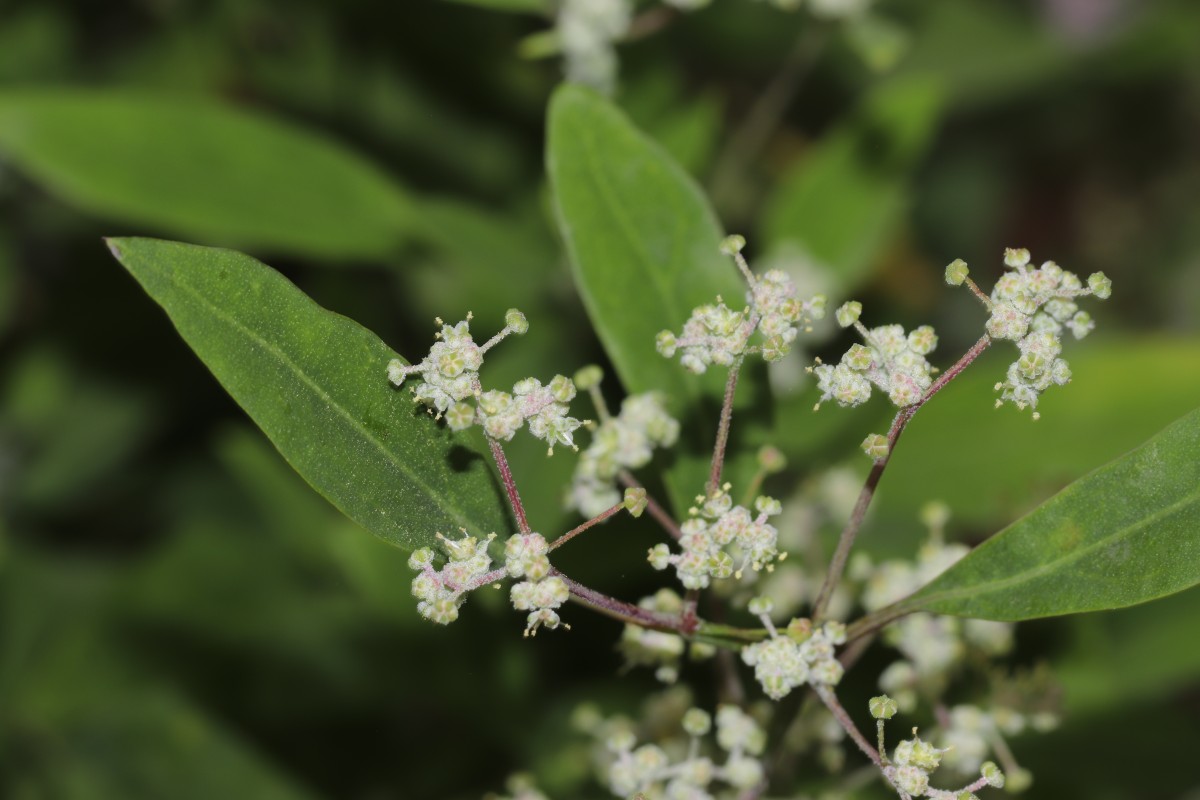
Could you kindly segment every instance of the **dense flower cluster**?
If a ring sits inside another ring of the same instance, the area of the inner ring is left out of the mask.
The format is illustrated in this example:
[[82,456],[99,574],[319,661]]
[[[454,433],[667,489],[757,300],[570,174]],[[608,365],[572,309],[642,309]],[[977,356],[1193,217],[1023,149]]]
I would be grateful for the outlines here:
[[[704,373],[710,365],[729,366],[745,355],[759,353],[768,361],[777,361],[788,353],[799,329],[824,316],[826,299],[822,294],[803,301],[797,297],[797,289],[791,278],[781,270],[771,270],[760,276],[755,276],[740,253],[746,241],[740,236],[730,236],[722,245],[722,251],[734,258],[749,286],[746,296],[747,305],[739,311],[729,308],[719,297],[715,305],[705,305],[695,308],[679,335],[665,330],[659,333],[656,342],[657,351],[668,359],[680,354],[680,363],[692,373]],[[751,347],[749,342],[756,332],[761,336],[762,344]]]
[[660,544],[650,549],[648,558],[654,569],[662,570],[674,565],[679,581],[689,590],[708,587],[712,580],[736,576],[740,578],[747,567],[756,572],[771,568],[772,562],[783,557],[777,550],[778,530],[766,520],[782,511],[779,501],[769,497],[759,497],[755,503],[756,517],[744,506],[733,506],[727,485],[707,498],[697,497],[700,507],[690,509],[690,518],[681,526],[680,553],[672,553],[668,545]]
[[[1010,248],[1005,251],[1004,262],[1009,269],[997,282],[987,300],[990,315],[986,330],[992,338],[1013,340],[1021,354],[1008,369],[1005,381],[996,384],[996,389],[1001,393],[996,406],[1009,401],[1018,407],[1036,409],[1041,394],[1052,385],[1063,385],[1070,381],[1071,371],[1066,361],[1061,358],[1061,336],[1068,329],[1076,339],[1083,338],[1095,327],[1090,314],[1079,309],[1074,299],[1089,295],[1106,300],[1111,294],[1111,281],[1100,271],[1089,276],[1086,289],[1078,276],[1049,261],[1036,268],[1030,266],[1031,258],[1029,250]],[[954,286],[967,282],[978,292],[970,281],[967,265],[959,259],[947,267],[946,281]]]
[[621,470],[640,468],[649,463],[655,447],[671,447],[679,437],[679,423],[667,413],[662,395],[656,391],[626,397],[618,415],[603,420],[595,432],[590,445],[580,454],[567,499],[567,507],[577,509],[584,517],[593,517],[621,500],[616,481]]
[[842,327],[854,326],[866,344],[852,344],[836,365],[818,363],[813,369],[821,395],[818,404],[834,399],[842,407],[862,405],[871,397],[872,385],[887,393],[891,402],[900,407],[911,405],[919,401],[932,382],[933,369],[925,357],[937,347],[938,337],[930,326],[922,326],[906,333],[901,325],[889,325],[868,329],[858,321],[863,308],[859,302],[851,301],[842,305],[834,315]]
[[608,771],[608,783],[614,795],[624,798],[640,793],[649,798],[669,798],[683,800],[711,800],[710,787],[719,782],[739,790],[748,790],[760,784],[764,776],[763,764],[759,758],[765,746],[765,734],[754,719],[735,706],[718,706],[716,717],[716,744],[726,755],[720,764],[701,753],[702,737],[707,736],[714,726],[711,714],[697,708],[690,709],[683,715],[682,726],[692,741],[684,757],[674,761],[667,750],[655,744],[637,745],[637,738],[628,729],[619,729],[608,736],[607,745],[614,758]]
[[771,604],[763,598],[756,598],[751,604],[751,611],[760,614],[769,632],[769,638],[742,649],[742,660],[748,665],[754,667],[756,678],[768,696],[775,700],[782,699],[794,689],[807,684],[833,686],[840,682],[844,669],[835,656],[835,647],[845,643],[845,626],[837,622],[828,622],[814,631],[810,621],[803,619],[794,619],[783,634],[777,631],[767,616]]
[[510,577],[526,579],[513,585],[510,591],[510,598],[515,610],[528,612],[526,635],[534,635],[540,627],[555,629],[562,623],[556,611],[569,597],[568,587],[560,577],[550,575],[551,568],[548,556],[548,543],[540,533],[516,534],[507,540],[505,547],[505,569]]
[[407,366],[399,359],[392,359],[387,366],[388,379],[397,386],[402,386],[410,376],[419,375],[421,380],[413,387],[414,400],[430,406],[454,430],[462,430],[478,423],[492,439],[508,441],[526,424],[532,435],[547,442],[551,452],[556,443],[574,447],[573,434],[584,422],[569,416],[569,403],[576,395],[574,382],[559,374],[547,386],[532,377],[516,382],[511,393],[501,391],[482,391],[478,372],[486,352],[509,334],[525,334],[528,329],[526,317],[514,308],[506,313],[504,329],[482,346],[475,343],[469,329],[470,316],[452,327],[437,320],[442,327],[428,355],[417,364]]
[[450,540],[439,533],[438,538],[449,558],[440,570],[434,570],[433,563],[436,556],[432,548],[421,548],[414,551],[409,558],[409,566],[419,572],[411,584],[412,593],[418,600],[418,612],[427,619],[440,624],[449,624],[457,619],[459,608],[465,600],[466,593],[487,582],[491,560],[487,548],[495,537],[494,533],[482,540],[463,532],[463,538],[456,541]]

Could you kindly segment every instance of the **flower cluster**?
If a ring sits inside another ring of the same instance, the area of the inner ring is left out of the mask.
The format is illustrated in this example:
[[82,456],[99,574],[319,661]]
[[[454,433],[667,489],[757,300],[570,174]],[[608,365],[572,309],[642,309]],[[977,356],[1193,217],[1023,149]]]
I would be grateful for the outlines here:
[[[474,416],[490,438],[509,441],[526,422],[532,435],[547,442],[551,453],[555,444],[562,444],[574,448],[573,434],[583,423],[579,420],[569,416],[569,402],[575,397],[576,391],[573,380],[558,374],[547,386],[533,378],[523,379],[514,385],[512,393],[490,390],[479,395]],[[465,415],[463,427],[470,426],[472,418]]]
[[409,566],[419,572],[411,584],[412,593],[418,600],[418,612],[427,619],[440,624],[449,624],[457,619],[459,608],[465,600],[466,593],[488,582],[490,578],[491,559],[487,548],[496,535],[492,534],[482,540],[467,534],[464,529],[462,539],[451,541],[438,532],[437,536],[449,559],[439,571],[434,569],[435,554],[432,548],[421,548],[414,551],[409,558]]
[[607,745],[614,758],[608,772],[608,782],[613,793],[621,798],[643,793],[649,797],[711,800],[710,787],[717,781],[742,791],[758,786],[764,778],[763,764],[759,758],[765,746],[765,734],[754,719],[735,706],[718,706],[716,717],[716,744],[726,755],[720,765],[701,753],[702,739],[714,728],[711,714],[697,708],[691,708],[682,717],[682,727],[691,740],[684,758],[673,762],[667,750],[655,744],[637,745],[637,738],[628,729],[618,729],[608,737]]
[[[1009,752],[1002,737],[1018,735],[1023,732],[1028,724],[1041,733],[1057,727],[1058,720],[1055,715],[1047,713],[1036,714],[1028,722],[1024,714],[1002,707],[987,711],[972,705],[957,705],[947,712],[942,737],[947,745],[947,752],[942,762],[946,768],[961,774],[971,774],[981,769],[991,751]],[[1007,769],[1008,784],[1011,791],[1019,791],[1033,781],[1029,771],[1014,765]]]
[[387,366],[388,379],[397,386],[402,386],[410,376],[419,375],[421,380],[412,388],[415,401],[429,405],[454,430],[462,430],[478,423],[490,438],[508,441],[527,423],[532,435],[547,442],[552,452],[555,443],[574,447],[573,433],[584,423],[568,415],[568,404],[576,394],[574,382],[559,374],[545,387],[537,379],[527,378],[514,385],[512,393],[497,391],[482,391],[478,372],[486,352],[510,334],[525,334],[529,323],[520,311],[511,308],[505,315],[506,327],[483,345],[475,344],[469,329],[470,316],[452,327],[438,320],[441,330],[428,355],[417,364],[407,366],[399,359],[392,359]]
[[766,520],[782,511],[779,501],[763,495],[755,501],[756,517],[744,506],[733,506],[728,485],[708,497],[696,497],[701,506],[690,509],[690,518],[681,526],[680,553],[673,554],[667,544],[660,544],[650,549],[648,558],[654,569],[663,570],[672,564],[680,581],[688,590],[708,587],[712,579],[723,579],[732,576],[740,578],[748,566],[755,572],[772,568],[772,561],[786,557],[777,550],[778,530]]
[[902,326],[893,324],[867,329],[859,320],[862,310],[861,302],[851,301],[842,305],[834,315],[842,327],[854,327],[866,344],[852,344],[836,365],[818,363],[811,370],[816,376],[821,396],[817,405],[832,399],[843,407],[860,405],[869,399],[873,385],[889,395],[891,402],[900,407],[909,406],[919,401],[932,382],[933,369],[925,357],[937,347],[938,337],[930,326],[921,326],[907,333]]
[[1001,394],[997,406],[1009,401],[1022,410],[1027,406],[1034,410],[1034,419],[1038,417],[1036,407],[1041,393],[1052,385],[1063,385],[1070,381],[1071,372],[1067,362],[1061,358],[1061,336],[1068,329],[1076,339],[1083,338],[1095,327],[1089,313],[1078,309],[1074,299],[1089,295],[1106,300],[1111,294],[1111,281],[1100,271],[1089,276],[1086,289],[1078,276],[1049,261],[1036,268],[1030,266],[1031,258],[1028,250],[1010,248],[1005,251],[1004,262],[1009,269],[996,283],[989,298],[984,296],[970,280],[967,265],[959,259],[947,267],[946,280],[953,285],[967,284],[986,302],[990,315],[987,325],[987,334],[996,339],[1007,339],[1016,342],[1021,355],[1007,370],[1006,379],[995,386]]
[[620,501],[616,481],[621,470],[640,468],[649,463],[655,447],[670,447],[678,440],[680,424],[666,412],[663,395],[655,391],[626,397],[618,415],[605,417],[595,432],[590,445],[580,454],[567,499],[567,506],[577,510],[586,517],[593,517]]
[[751,601],[750,610],[760,616],[769,633],[769,638],[743,648],[741,655],[745,664],[754,667],[756,678],[768,696],[775,700],[780,700],[796,688],[807,684],[833,686],[840,682],[844,669],[835,656],[835,647],[845,643],[846,632],[843,623],[829,621],[815,631],[808,619],[793,619],[783,634],[779,632],[768,617],[771,610],[771,601],[760,597]]
[[[797,296],[797,289],[791,278],[781,270],[771,270],[760,276],[755,276],[740,253],[746,242],[739,236],[730,236],[722,243],[722,251],[733,257],[747,282],[746,305],[741,311],[730,308],[718,296],[716,305],[705,305],[695,308],[679,336],[665,329],[656,337],[656,348],[664,357],[672,358],[678,351],[681,365],[693,373],[704,373],[710,365],[728,366],[746,355],[758,353],[768,362],[781,360],[789,351],[798,333],[798,327],[824,317],[826,298],[820,294],[802,302]],[[762,338],[762,345],[750,346],[749,342],[756,331]]]
[[[680,664],[685,652],[695,659],[710,657],[715,653],[714,646],[699,642],[687,643],[680,635],[651,629],[633,624],[626,624],[618,646],[629,666],[655,667],[655,678],[664,683],[673,683],[678,679]],[[664,588],[652,596],[644,598],[639,602],[639,607],[663,614],[680,614],[683,609],[683,599],[674,591]]]
[[567,80],[588,85],[610,94],[615,85],[617,69],[615,42],[628,32],[632,16],[632,0],[564,0],[559,7],[556,28],[565,60]]
[[549,544],[540,533],[531,533],[512,535],[505,544],[505,570],[510,577],[526,579],[513,585],[510,592],[510,598],[515,610],[528,612],[525,636],[535,635],[539,627],[554,629],[562,623],[556,611],[569,597],[569,590],[566,584],[560,577],[550,575],[551,567],[548,557]]
[[939,767],[950,748],[938,748],[920,738],[914,727],[912,738],[899,742],[889,760],[884,745],[884,723],[897,713],[897,703],[885,695],[871,699],[869,706],[872,715],[877,721],[880,756],[883,774],[904,798],[927,797],[937,800],[969,800],[975,797],[974,792],[986,786],[1001,788],[1005,785],[1005,774],[992,762],[983,763],[980,767],[980,778],[968,785],[957,790],[943,790],[930,787],[930,775]]

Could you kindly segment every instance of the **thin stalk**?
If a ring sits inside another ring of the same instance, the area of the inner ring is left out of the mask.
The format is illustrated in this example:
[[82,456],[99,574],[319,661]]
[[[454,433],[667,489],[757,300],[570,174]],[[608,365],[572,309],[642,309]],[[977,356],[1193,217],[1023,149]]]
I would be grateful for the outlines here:
[[550,574],[558,576],[568,587],[572,599],[600,613],[623,622],[655,630],[686,634],[680,616],[650,610],[616,599],[578,583],[553,567]]
[[[647,494],[647,511],[671,537],[677,540],[681,538],[682,533],[678,525],[671,516],[654,498]],[[628,470],[622,470],[617,474],[620,481],[626,488],[645,488]]]
[[901,435],[911,419],[927,402],[979,357],[992,342],[986,333],[952,366],[940,375],[917,402],[900,410],[895,417],[887,437],[888,451],[883,457],[875,461],[857,500],[850,518],[844,527],[824,582],[814,605],[813,617],[814,623],[820,622],[828,609],[828,605],[844,571],[850,552],[879,482]]
[[740,357],[731,364],[725,391],[714,449],[707,491],[710,496],[716,493],[720,487],[720,482],[731,424],[734,398],[742,361]]
[[861,750],[878,768],[882,769],[885,765],[880,754],[876,749],[857,728],[845,710],[841,705],[833,691],[824,685],[814,685],[814,690],[818,696],[840,725]]
[[512,508],[520,533],[530,533],[532,529],[529,525],[526,515],[512,472],[500,442],[487,436],[491,451],[505,489],[508,501]]
[[605,521],[620,511],[624,508],[623,502],[620,502],[560,536],[548,545],[548,551],[553,551],[559,547],[590,528]]

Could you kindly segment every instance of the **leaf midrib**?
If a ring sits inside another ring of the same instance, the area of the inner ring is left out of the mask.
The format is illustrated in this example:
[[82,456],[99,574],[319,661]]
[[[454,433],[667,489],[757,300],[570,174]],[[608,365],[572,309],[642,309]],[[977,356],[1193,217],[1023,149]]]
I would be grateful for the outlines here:
[[[240,332],[247,339],[261,346],[276,357],[304,383],[349,423],[350,427],[375,447],[378,452],[425,493],[432,500],[435,507],[440,506],[450,511],[456,522],[469,527],[472,521],[459,507],[444,502],[438,503],[439,497],[445,500],[446,494],[439,495],[402,461],[398,459],[379,439],[375,437],[313,380],[275,344],[263,338],[211,302],[200,292],[190,285],[179,280],[176,272],[172,270],[170,280],[172,284],[181,289],[204,306],[216,317],[224,321]],[[330,314],[326,309],[318,307],[318,312]]]

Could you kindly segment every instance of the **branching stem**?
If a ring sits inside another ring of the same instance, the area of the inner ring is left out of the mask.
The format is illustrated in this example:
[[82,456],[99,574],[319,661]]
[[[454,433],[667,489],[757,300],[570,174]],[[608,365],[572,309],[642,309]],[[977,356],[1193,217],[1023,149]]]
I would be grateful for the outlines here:
[[590,528],[605,521],[622,510],[624,507],[624,502],[620,502],[581,524],[573,529],[563,534],[550,543],[548,547],[548,551],[553,551],[559,547]]
[[730,366],[713,454],[709,481],[707,487],[708,496],[715,494],[719,489],[732,418],[733,404],[742,360],[739,356]]
[[529,525],[523,505],[511,470],[501,444],[495,438],[487,437],[491,451],[505,489],[508,501],[513,511],[520,533],[530,533],[532,529]]
[[980,356],[992,342],[986,333],[951,367],[941,374],[917,402],[900,410],[895,417],[887,437],[888,453],[875,461],[857,500],[850,518],[843,529],[826,577],[814,605],[813,616],[814,623],[821,621],[828,609],[828,605],[844,571],[850,552],[879,482],[901,435],[911,419],[928,401]]

